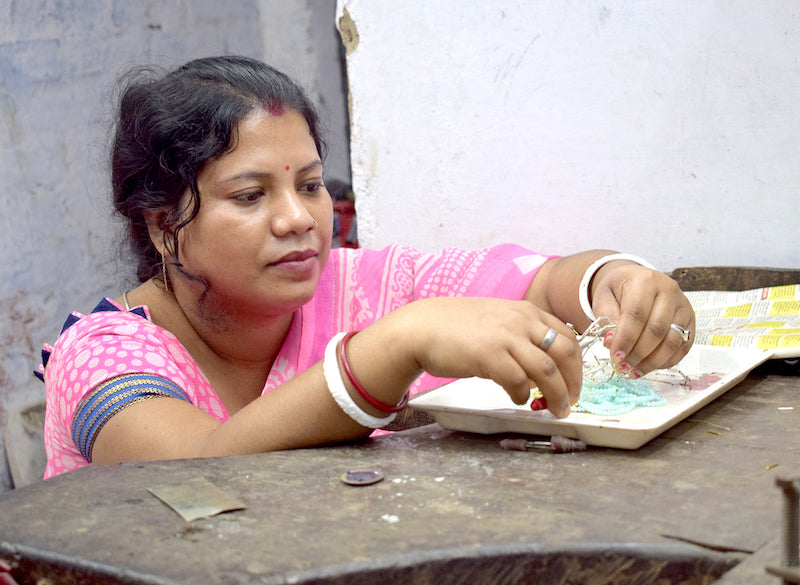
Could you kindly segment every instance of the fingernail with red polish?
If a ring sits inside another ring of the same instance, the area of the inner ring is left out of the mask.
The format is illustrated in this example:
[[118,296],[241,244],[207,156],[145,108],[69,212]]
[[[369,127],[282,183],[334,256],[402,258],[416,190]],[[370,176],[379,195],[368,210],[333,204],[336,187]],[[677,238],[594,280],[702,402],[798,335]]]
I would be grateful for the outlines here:
[[609,331],[605,334],[604,339],[604,343],[607,344],[612,337],[613,336],[613,332],[611,331]]
[[636,379],[639,379],[643,377],[643,374],[639,371],[634,369],[631,375]]
[[628,372],[626,371],[630,370],[630,366],[626,363],[624,362],[620,362],[618,365],[619,370],[623,372]]
[[624,352],[618,351],[614,354],[614,359],[619,363],[620,363],[624,360],[625,356]]

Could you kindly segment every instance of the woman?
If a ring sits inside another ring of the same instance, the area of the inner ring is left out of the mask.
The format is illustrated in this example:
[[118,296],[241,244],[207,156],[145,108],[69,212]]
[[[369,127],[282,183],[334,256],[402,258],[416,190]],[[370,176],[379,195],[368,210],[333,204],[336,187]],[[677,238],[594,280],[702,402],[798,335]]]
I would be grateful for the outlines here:
[[534,385],[540,389],[552,414],[564,418],[579,395],[582,377],[581,356],[575,335],[566,322],[585,329],[594,313],[615,319],[618,327],[604,341],[619,368],[634,375],[676,364],[690,348],[686,333],[694,327],[693,309],[673,281],[631,257],[597,250],[564,258],[544,257],[510,244],[480,251],[447,250],[428,256],[409,248],[391,247],[380,251],[331,249],[332,204],[323,182],[324,145],[314,107],[294,82],[265,64],[244,57],[200,58],[165,76],[135,75],[122,93],[112,159],[112,178],[116,210],[128,220],[141,285],[115,299],[104,299],[91,315],[72,315],[54,347],[47,346],[42,372],[47,387],[46,444],[48,459],[47,477],[94,462],[221,456],[309,446],[363,437],[391,421],[411,393],[443,383],[440,378],[483,376],[501,384],[515,403],[525,404]]

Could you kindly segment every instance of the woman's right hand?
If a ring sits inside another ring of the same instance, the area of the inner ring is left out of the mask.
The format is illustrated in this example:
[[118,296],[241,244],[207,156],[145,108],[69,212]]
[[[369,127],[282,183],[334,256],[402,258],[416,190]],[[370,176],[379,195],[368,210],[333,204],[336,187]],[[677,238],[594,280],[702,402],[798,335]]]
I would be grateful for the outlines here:
[[[548,407],[555,416],[562,417],[569,415],[570,405],[578,400],[582,382],[582,366],[581,353],[575,334],[560,320],[527,301],[461,297],[427,299],[414,302],[399,309],[365,329],[391,327],[395,332],[387,348],[388,355],[405,356],[413,367],[439,377],[465,378],[474,376],[490,379],[502,386],[516,404],[524,404],[530,397],[531,388],[537,387],[545,397]],[[559,334],[546,351],[538,347],[551,327]]]

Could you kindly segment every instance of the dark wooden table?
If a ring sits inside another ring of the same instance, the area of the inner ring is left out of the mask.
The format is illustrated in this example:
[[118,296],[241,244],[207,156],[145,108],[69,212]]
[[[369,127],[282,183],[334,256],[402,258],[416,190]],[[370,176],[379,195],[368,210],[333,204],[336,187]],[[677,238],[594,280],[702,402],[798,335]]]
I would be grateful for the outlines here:
[[[780,564],[779,532],[783,500],[775,479],[800,477],[800,377],[775,375],[769,362],[711,404],[636,451],[591,448],[583,453],[557,454],[506,451],[498,446],[498,437],[456,433],[431,425],[351,445],[249,456],[86,468],[6,494],[0,500],[0,560],[11,566],[11,575],[21,584],[42,582],[195,584],[374,583],[718,583],[726,585],[781,582],[764,571],[764,564]],[[188,523],[146,490],[154,485],[178,485],[201,476],[242,501],[247,508]],[[354,488],[339,481],[347,469],[382,468],[386,479],[374,485]]]

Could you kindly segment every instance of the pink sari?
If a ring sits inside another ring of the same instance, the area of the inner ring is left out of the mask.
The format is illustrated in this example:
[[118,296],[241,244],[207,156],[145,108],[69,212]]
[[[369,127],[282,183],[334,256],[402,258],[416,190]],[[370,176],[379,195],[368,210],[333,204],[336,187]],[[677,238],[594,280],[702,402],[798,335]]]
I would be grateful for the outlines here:
[[[395,246],[378,251],[340,248],[332,251],[314,298],[296,312],[287,338],[273,365],[263,391],[268,392],[322,359],[326,343],[338,332],[361,329],[394,310],[414,300],[440,296],[490,297],[521,299],[537,270],[549,258],[513,245],[503,245],[484,250],[470,251],[447,249],[438,254],[423,254],[411,248]],[[45,346],[45,363],[40,369],[46,384],[45,445],[48,457],[45,479],[89,464],[76,445],[72,433],[73,420],[80,402],[98,385],[123,374],[152,374],[173,381],[194,405],[221,422],[229,418],[226,409],[190,354],[171,333],[151,323],[146,306],[127,310],[107,299],[92,313],[85,316],[76,313],[53,347]],[[448,381],[424,374],[412,385],[411,394],[438,386]]]

